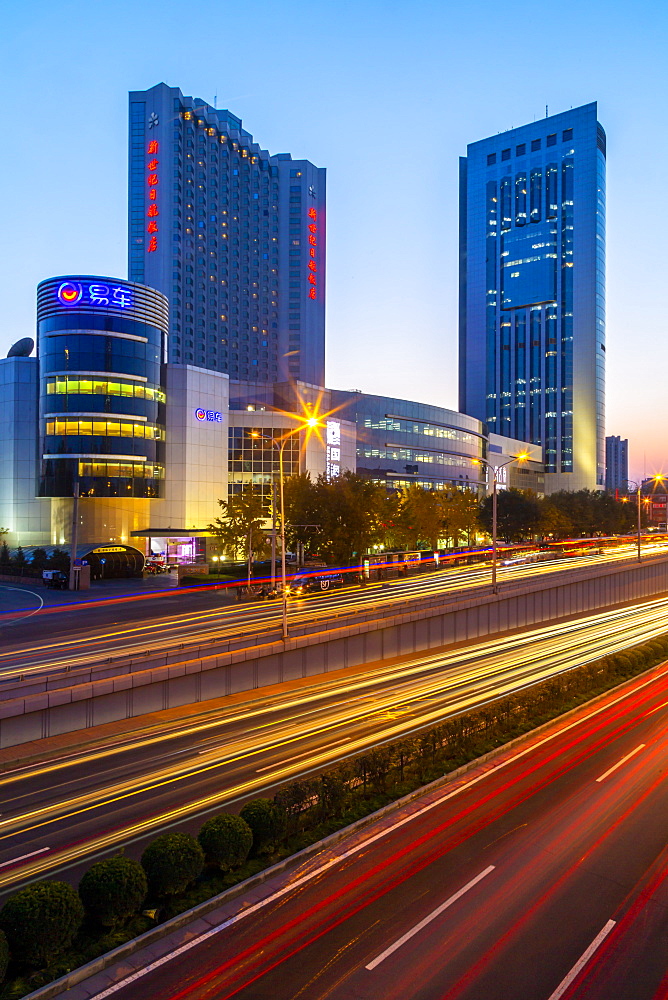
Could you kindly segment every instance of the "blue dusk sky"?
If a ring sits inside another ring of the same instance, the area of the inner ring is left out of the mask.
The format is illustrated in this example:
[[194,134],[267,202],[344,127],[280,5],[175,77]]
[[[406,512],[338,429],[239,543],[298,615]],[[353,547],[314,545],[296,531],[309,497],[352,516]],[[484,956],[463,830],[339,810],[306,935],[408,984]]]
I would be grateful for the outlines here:
[[5,101],[2,171],[4,305],[0,322],[0,351],[34,331],[36,282],[63,272],[127,275],[127,92],[163,82],[236,113],[263,148],[307,158],[328,170],[327,385],[354,388],[457,408],[458,159],[468,143],[544,116],[595,100],[607,137],[607,433],[629,437],[631,476],[668,471],[666,311],[660,300],[666,285],[667,49],[668,4],[655,0],[635,5],[608,0],[450,3],[446,0],[321,0],[307,4],[273,0],[140,3],[128,0],[99,3],[10,0],[4,5],[0,63]]

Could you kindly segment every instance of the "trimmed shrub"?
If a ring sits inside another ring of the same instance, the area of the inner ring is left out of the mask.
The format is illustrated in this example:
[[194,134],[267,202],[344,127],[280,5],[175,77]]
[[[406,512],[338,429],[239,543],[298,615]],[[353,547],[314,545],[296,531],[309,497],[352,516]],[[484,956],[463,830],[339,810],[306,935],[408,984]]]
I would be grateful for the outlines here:
[[6,973],[10,958],[8,942],[5,933],[0,929],[0,985],[4,979]]
[[184,891],[202,872],[204,865],[204,853],[198,842],[189,834],[181,832],[166,833],[150,843],[142,855],[141,864],[146,874],[150,894],[158,896],[173,895]]
[[253,844],[253,834],[247,822],[239,816],[223,813],[206,820],[198,834],[197,839],[204,852],[206,862],[215,865],[224,871],[237,867],[245,862]]
[[269,852],[280,843],[285,833],[285,816],[270,799],[258,798],[244,806],[240,814],[241,818],[246,822],[252,831],[253,843],[252,853],[255,855]]
[[35,968],[42,968],[63,951],[71,944],[83,920],[84,909],[76,890],[67,883],[59,881],[44,881],[29,885],[7,900],[0,913],[0,927],[5,933],[12,958]]
[[146,875],[141,865],[135,860],[120,855],[95,863],[83,876],[79,885],[79,894],[87,914],[101,925],[107,927],[113,927],[124,922],[138,911],[147,893],[148,888]]

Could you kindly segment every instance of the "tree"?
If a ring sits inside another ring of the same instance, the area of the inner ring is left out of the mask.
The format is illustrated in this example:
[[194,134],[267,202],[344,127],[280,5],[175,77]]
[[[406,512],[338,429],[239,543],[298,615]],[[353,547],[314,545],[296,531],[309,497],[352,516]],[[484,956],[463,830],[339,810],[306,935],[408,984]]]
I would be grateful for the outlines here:
[[476,530],[478,527],[479,501],[475,491],[468,489],[449,488],[438,493],[441,500],[444,537],[451,539],[453,546],[459,546],[460,534],[465,536],[467,544],[471,544]]
[[411,484],[400,491],[398,501],[397,521],[400,535],[403,539],[406,548],[413,550],[423,547],[437,550],[439,541],[443,533],[444,511],[440,491],[430,490],[416,484]]
[[30,884],[8,899],[0,912],[0,928],[5,932],[12,958],[35,968],[42,968],[67,948],[72,942],[83,920],[84,909],[76,890],[67,883],[60,881],[43,881]]
[[33,552],[31,560],[31,567],[40,571],[46,568],[48,560],[47,551],[43,548],[36,548]]
[[6,541],[3,541],[0,550],[0,566],[5,571],[10,568],[11,562],[11,554],[8,546]]
[[225,871],[242,865],[246,860],[253,844],[253,833],[247,822],[239,816],[223,813],[207,820],[199,831],[197,839],[204,853],[206,862],[216,866]]
[[[497,495],[497,531],[499,536],[509,542],[517,542],[529,539],[539,531],[542,523],[542,509],[537,497],[531,492],[512,488],[499,491]],[[482,528],[491,536],[493,516],[492,512],[493,498],[490,493],[482,502],[480,506],[479,521]]]
[[120,855],[96,863],[84,874],[79,884],[79,894],[87,914],[103,926],[112,927],[125,921],[138,911],[147,894],[148,888],[146,875],[141,865],[135,860]]
[[13,560],[13,566],[18,569],[22,571],[27,565],[27,560],[23,548],[19,545],[17,549],[16,555]]
[[300,544],[309,549],[313,544],[317,544],[319,524],[318,496],[316,486],[312,481],[309,473],[303,473],[285,478],[284,485],[285,530],[287,545],[293,550]]
[[254,556],[265,554],[267,549],[267,538],[263,529],[267,516],[261,491],[258,487],[252,484],[245,484],[239,493],[231,495],[228,500],[217,500],[223,514],[207,528],[211,533],[221,539],[225,548],[235,556],[241,551],[247,559],[249,584],[252,576],[252,564]]
[[246,804],[241,811],[240,816],[248,825],[252,831],[253,841],[252,851],[254,855],[268,853],[279,844],[285,834],[285,816],[270,799],[259,798]]
[[316,481],[317,521],[320,525],[317,538],[320,551],[331,565],[349,566],[383,538],[382,514],[385,509],[385,487],[349,471],[330,481],[323,475]]
[[146,874],[150,894],[157,896],[173,895],[183,891],[198,878],[204,867],[204,853],[199,843],[191,835],[182,832],[166,833],[150,843],[142,855],[141,864]]

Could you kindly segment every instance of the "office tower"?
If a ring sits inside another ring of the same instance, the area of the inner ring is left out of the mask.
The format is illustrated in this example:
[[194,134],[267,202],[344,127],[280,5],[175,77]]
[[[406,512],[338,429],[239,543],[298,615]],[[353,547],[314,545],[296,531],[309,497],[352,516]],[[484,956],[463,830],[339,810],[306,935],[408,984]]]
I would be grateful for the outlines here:
[[626,491],[628,484],[628,439],[622,439],[618,436],[607,436],[605,440],[606,456],[605,489],[610,492],[618,490]]
[[272,382],[292,378],[318,384],[324,383],[325,271],[325,221],[326,171],[288,154],[271,155],[257,145],[236,116],[161,84],[146,91],[130,92],[129,203],[129,278],[161,290],[170,301],[169,360],[217,370],[235,378]]
[[486,422],[491,432],[543,445],[547,493],[562,489],[601,488],[604,484],[605,245],[605,132],[598,122],[595,102],[468,145],[460,170],[460,410]]

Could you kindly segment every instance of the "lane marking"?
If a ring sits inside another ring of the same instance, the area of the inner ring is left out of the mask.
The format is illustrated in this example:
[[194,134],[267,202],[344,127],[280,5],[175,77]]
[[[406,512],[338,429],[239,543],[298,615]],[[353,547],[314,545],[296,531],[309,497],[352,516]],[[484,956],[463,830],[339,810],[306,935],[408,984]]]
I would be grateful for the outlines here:
[[616,924],[615,920],[609,920],[557,988],[550,996],[547,1000],[558,1000],[565,992],[584,966],[589,960]]
[[657,706],[646,713],[645,712],[645,717],[646,717],[668,706],[668,701],[665,702]]
[[[583,723],[587,722],[621,702],[630,695],[628,691],[599,706],[591,712],[576,719],[503,760],[491,770],[486,770],[428,803],[414,812],[410,813],[372,836],[362,840],[346,851],[331,858],[316,868],[256,903],[244,909],[203,934],[195,937],[177,949],[169,952],[149,965],[145,966],[101,992],[91,996],[88,1000],[102,1000],[190,950],[249,916],[311,881],[330,869],[352,857],[392,833],[424,815],[494,774]],[[663,677],[661,673],[643,681],[634,688],[632,694],[642,690]],[[558,1000],[555,996],[547,1000]]]
[[19,862],[29,858],[43,853],[51,849],[48,846],[43,848],[39,849],[10,860],[0,863],[0,868],[2,868]]
[[[297,755],[288,758],[284,758],[271,764],[256,770],[258,774],[276,767],[279,767],[285,764],[308,755],[314,751],[305,751]],[[337,741],[317,748],[315,752],[318,753],[327,749],[350,742],[349,738]]]
[[371,971],[425,927],[495,869],[495,865],[490,865],[449,898],[379,955],[371,962],[364,967]]
[[606,772],[596,779],[596,782],[601,782],[641,750],[645,747],[645,743],[641,744],[606,771]]

